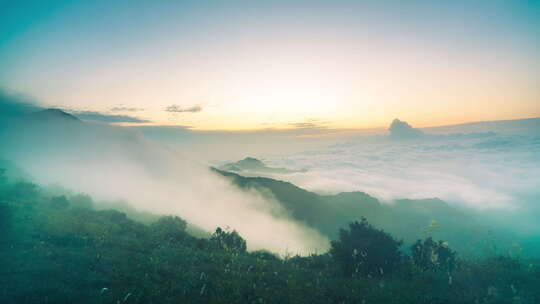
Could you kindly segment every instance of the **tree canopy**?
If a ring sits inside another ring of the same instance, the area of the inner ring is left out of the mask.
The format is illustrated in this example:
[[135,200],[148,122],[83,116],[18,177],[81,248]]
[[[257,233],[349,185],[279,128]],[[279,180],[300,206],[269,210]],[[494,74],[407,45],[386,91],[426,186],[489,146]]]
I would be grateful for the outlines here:
[[149,224],[142,224],[115,210],[96,210],[90,197],[83,195],[49,195],[35,184],[20,181],[12,182],[0,179],[0,303],[161,303],[412,303],[540,303],[540,269],[536,260],[522,260],[509,256],[497,256],[474,260],[461,259],[445,242],[429,238],[416,242],[409,253],[401,250],[402,243],[387,233],[372,226],[366,218],[350,223],[346,229],[341,229],[329,253],[281,257],[265,251],[249,251],[245,240],[234,230],[219,228],[208,238],[194,237],[186,231],[187,222],[178,216],[164,216]]

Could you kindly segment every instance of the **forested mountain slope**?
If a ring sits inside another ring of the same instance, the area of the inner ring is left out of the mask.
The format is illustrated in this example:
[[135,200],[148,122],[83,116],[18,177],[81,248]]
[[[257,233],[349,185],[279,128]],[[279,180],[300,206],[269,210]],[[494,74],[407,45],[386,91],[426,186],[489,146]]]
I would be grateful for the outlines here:
[[[321,195],[308,191],[286,182],[264,177],[246,177],[238,174],[217,169],[212,169],[217,173],[231,179],[234,184],[243,189],[257,189],[262,193],[274,198],[296,219],[303,221],[315,228],[332,239],[336,238],[338,229],[349,222],[365,217],[372,223],[410,244],[420,238],[431,236],[444,239],[457,248],[464,254],[471,255],[482,255],[496,247],[500,250],[507,251],[517,246],[514,244],[526,243],[527,236],[520,236],[497,227],[494,223],[478,218],[474,214],[450,205],[438,198],[426,199],[401,199],[391,203],[383,203],[368,194],[361,192],[347,192],[334,195]],[[538,249],[533,246],[522,251],[531,256],[539,254]]]
[[23,181],[9,182],[1,171],[0,181],[0,303],[402,303],[539,303],[540,270],[533,260],[521,260],[508,256],[487,256],[479,260],[461,259],[446,243],[434,241],[430,238],[415,243],[407,254],[399,241],[390,235],[370,225],[365,219],[351,224],[340,232],[329,253],[322,253],[306,257],[290,256],[281,258],[264,251],[246,252],[246,242],[236,232],[218,229],[208,238],[195,238],[186,233],[186,222],[179,217],[165,216],[148,225],[132,221],[123,213],[112,210],[97,211],[91,198],[83,195],[52,196],[37,185]]

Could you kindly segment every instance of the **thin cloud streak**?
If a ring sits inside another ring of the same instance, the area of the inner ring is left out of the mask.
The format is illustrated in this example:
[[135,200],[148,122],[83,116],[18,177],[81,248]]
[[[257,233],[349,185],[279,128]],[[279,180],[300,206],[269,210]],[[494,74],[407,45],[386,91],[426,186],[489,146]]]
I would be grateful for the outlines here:
[[178,105],[174,104],[174,105],[167,106],[165,110],[166,112],[175,113],[195,113],[200,112],[204,109],[201,106],[197,105],[185,108],[182,107]]
[[140,108],[131,107],[121,106],[115,106],[110,109],[111,112],[132,112],[143,111],[146,109]]

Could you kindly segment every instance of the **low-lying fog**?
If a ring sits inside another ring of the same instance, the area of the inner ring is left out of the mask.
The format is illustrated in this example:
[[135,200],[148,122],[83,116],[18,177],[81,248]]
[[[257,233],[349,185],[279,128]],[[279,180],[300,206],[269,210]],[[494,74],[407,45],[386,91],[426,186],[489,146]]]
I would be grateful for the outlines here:
[[540,119],[466,125],[453,127],[418,130],[403,122],[394,121],[390,132],[373,130],[374,135],[367,135],[360,132],[311,129],[284,131],[269,130],[249,133],[201,132],[166,127],[132,128],[85,122],[55,111],[38,112],[44,110],[12,96],[2,95],[0,99],[0,157],[14,162],[26,171],[40,184],[57,184],[77,192],[82,192],[102,200],[124,199],[138,209],[160,214],[177,214],[193,224],[212,232],[218,226],[235,228],[248,242],[250,249],[264,248],[281,253],[303,254],[326,251],[329,241],[313,229],[291,218],[278,203],[255,192],[241,191],[225,179],[209,170],[210,164],[221,164],[248,156],[261,158],[270,166],[292,169],[288,174],[245,172],[254,175],[264,175],[291,182],[306,189],[320,193],[335,193],[345,191],[362,191],[389,203],[398,198],[440,198],[453,205],[496,218],[508,226],[535,232],[540,229],[536,219],[540,212]]
[[278,253],[303,254],[325,251],[328,247],[328,240],[312,229],[289,218],[278,203],[262,197],[259,193],[240,191],[227,180],[210,171],[209,166],[189,157],[189,149],[174,151],[154,142],[150,142],[139,132],[126,128],[82,122],[57,111],[45,111],[33,106],[24,105],[10,97],[4,96],[1,104],[2,108],[0,120],[0,157],[14,162],[28,173],[40,184],[58,184],[74,191],[84,192],[100,200],[126,200],[137,209],[160,214],[178,214],[190,223],[212,232],[217,226],[235,228],[247,241],[250,249],[268,249]]
[[291,182],[306,189],[320,193],[334,193],[350,191],[364,191],[388,203],[401,198],[439,198],[455,206],[476,211],[480,214],[500,215],[506,218],[510,213],[516,216],[509,225],[538,231],[540,227],[535,220],[540,213],[540,119],[521,120],[481,123],[450,127],[432,128],[421,131],[404,124],[398,124],[386,135],[367,136],[345,139],[323,147],[296,153],[265,155],[264,160],[269,167],[285,167],[296,171],[286,174],[277,174],[254,172],[244,172],[253,175],[263,175]]

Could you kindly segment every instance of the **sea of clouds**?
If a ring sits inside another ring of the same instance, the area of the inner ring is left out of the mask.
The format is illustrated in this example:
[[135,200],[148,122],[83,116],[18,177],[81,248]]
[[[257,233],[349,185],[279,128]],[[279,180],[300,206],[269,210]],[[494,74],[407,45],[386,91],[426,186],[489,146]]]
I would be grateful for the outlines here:
[[[398,133],[403,136],[366,136],[341,142],[318,149],[291,154],[267,156],[264,160],[271,166],[308,170],[291,174],[272,175],[275,178],[285,180],[312,191],[323,193],[333,193],[349,191],[364,191],[386,202],[401,198],[440,198],[455,205],[472,208],[477,210],[496,209],[513,210],[527,208],[538,208],[540,189],[540,132],[538,128],[540,119],[521,122],[525,127],[505,130],[503,123],[486,129],[485,125],[468,127],[469,133],[458,133],[440,134],[437,129],[433,129],[428,133],[407,135]],[[473,132],[479,128],[483,132]],[[514,121],[512,125],[520,125]],[[498,131],[485,131],[490,129]]]

